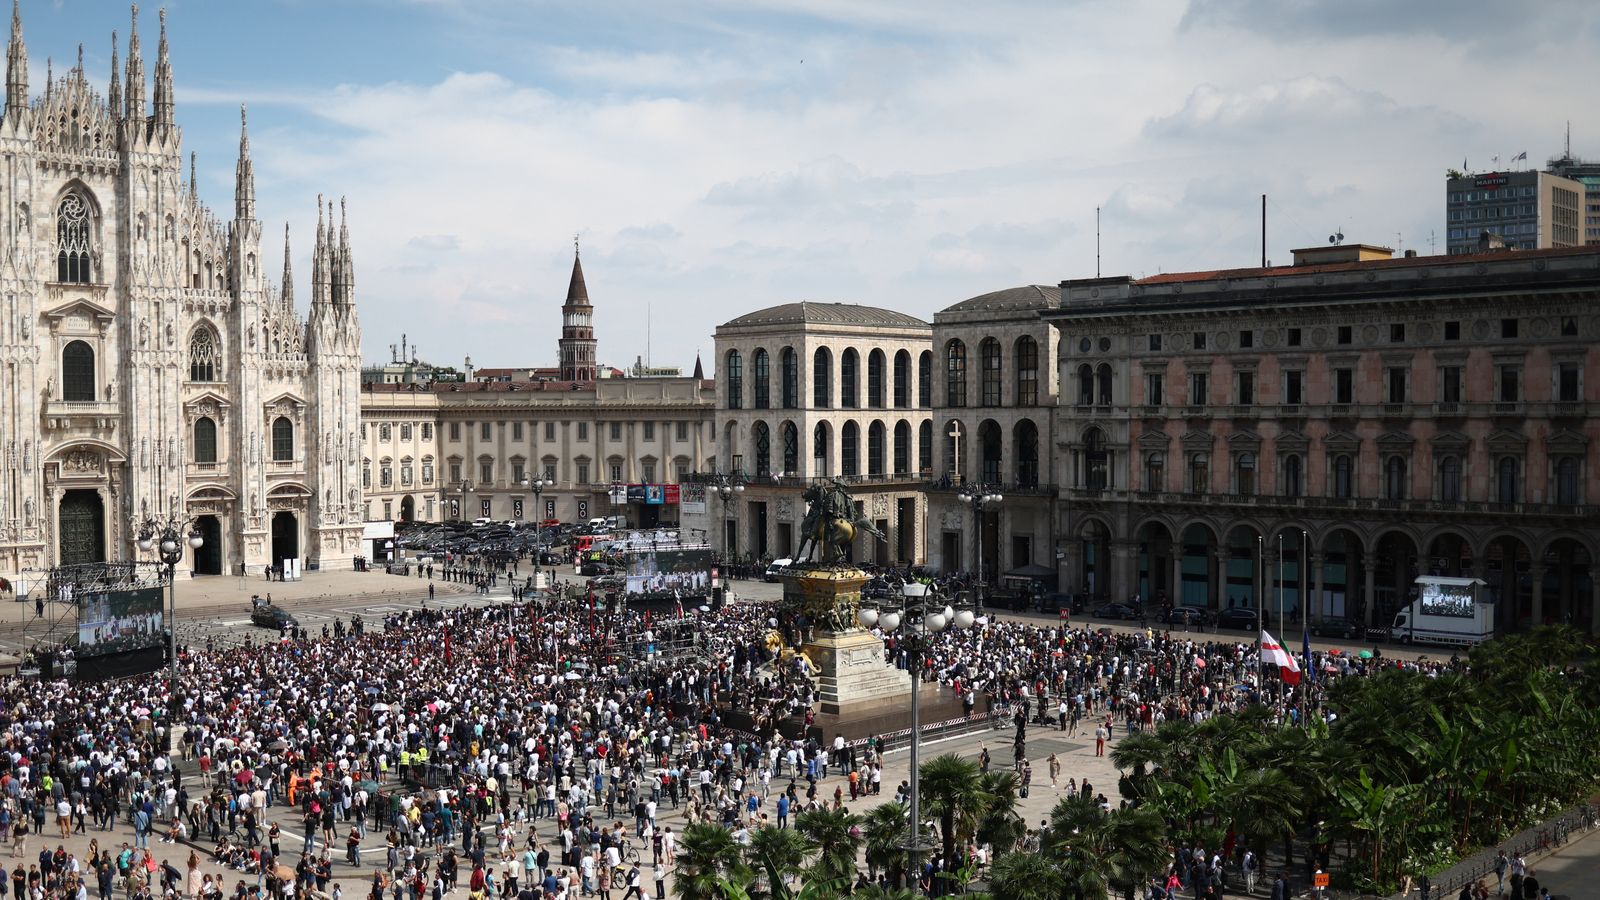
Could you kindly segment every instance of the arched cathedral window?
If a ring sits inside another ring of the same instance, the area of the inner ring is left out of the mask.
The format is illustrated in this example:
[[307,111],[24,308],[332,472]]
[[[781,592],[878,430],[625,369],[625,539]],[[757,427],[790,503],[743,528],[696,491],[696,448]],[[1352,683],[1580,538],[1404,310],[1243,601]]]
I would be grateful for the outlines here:
[[75,191],[66,195],[57,209],[58,283],[91,283],[90,209],[81,195]]
[[207,328],[201,327],[196,330],[191,340],[189,349],[190,363],[190,380],[198,382],[214,382],[219,380],[218,375],[221,368],[215,335]]

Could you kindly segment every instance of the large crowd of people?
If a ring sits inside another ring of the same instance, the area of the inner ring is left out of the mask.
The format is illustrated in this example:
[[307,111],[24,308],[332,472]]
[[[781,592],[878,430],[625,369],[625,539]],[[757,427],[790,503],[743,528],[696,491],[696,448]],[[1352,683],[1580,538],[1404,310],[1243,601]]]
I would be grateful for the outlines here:
[[[259,646],[189,649],[179,655],[177,692],[168,692],[165,672],[100,684],[8,679],[0,686],[0,833],[10,845],[15,899],[180,896],[199,898],[363,893],[379,900],[437,900],[462,885],[471,897],[658,896],[676,853],[675,834],[657,818],[674,809],[685,823],[722,823],[747,841],[750,829],[782,826],[801,811],[846,803],[844,781],[828,792],[819,779],[849,771],[850,799],[880,790],[883,760],[876,742],[839,748],[830,736],[803,737],[818,697],[805,657],[782,652],[800,641],[804,628],[779,620],[770,604],[748,603],[662,615],[609,608],[569,585],[565,591],[531,592],[526,602],[403,611],[371,624]],[[941,636],[920,675],[985,708],[1007,704],[1023,719],[1071,729],[1088,716],[1094,729],[1145,728],[1173,718],[1200,718],[1240,705],[1263,690],[1253,643],[991,621]],[[1381,662],[1340,655],[1315,660],[1325,678],[1361,674]],[[82,860],[48,844],[76,833],[92,839]],[[908,665],[897,636],[887,635],[885,661]],[[1026,764],[1020,724],[1016,763]]]

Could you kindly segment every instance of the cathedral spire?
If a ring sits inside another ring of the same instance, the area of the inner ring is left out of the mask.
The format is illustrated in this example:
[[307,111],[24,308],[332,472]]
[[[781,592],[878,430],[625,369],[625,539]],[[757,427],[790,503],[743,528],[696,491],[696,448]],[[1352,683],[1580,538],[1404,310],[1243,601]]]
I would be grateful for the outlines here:
[[189,179],[189,196],[191,203],[198,203],[197,170],[197,151],[191,151]]
[[7,117],[26,109],[28,104],[27,60],[26,46],[23,39],[19,0],[14,0],[10,39],[7,54],[6,104],[5,109]]
[[129,56],[126,65],[125,80],[126,84],[125,119],[133,131],[133,136],[138,137],[146,119],[145,98],[145,74],[137,28],[138,16],[138,5],[132,5],[130,39],[128,47]]
[[292,311],[293,307],[293,279],[290,240],[290,228],[286,221],[285,226],[285,233],[282,282],[281,287],[281,302],[285,309]]
[[114,120],[122,115],[122,93],[119,68],[118,35],[114,29],[112,39],[111,74],[107,98],[107,105]]
[[174,125],[174,105],[172,77],[166,28],[166,15],[164,8],[159,11],[160,25],[160,36],[152,101],[155,126],[170,128]]
[[340,289],[339,303],[348,308],[354,304],[355,277],[347,223],[346,197],[340,196],[340,220],[339,243],[337,251],[339,263]]
[[329,286],[330,268],[327,244],[327,229],[324,217],[323,197],[320,193],[317,198],[318,212],[318,221],[312,260],[312,307],[318,307],[327,301],[329,294]]
[[236,218],[240,220],[250,220],[255,218],[256,202],[254,172],[251,158],[247,122],[247,114],[245,106],[241,104],[241,130],[239,156],[236,166]]
[[326,281],[328,288],[326,300],[331,303],[337,304],[341,290],[342,280],[336,243],[334,207],[333,201],[329,200],[327,204],[327,231],[324,252],[326,263]]

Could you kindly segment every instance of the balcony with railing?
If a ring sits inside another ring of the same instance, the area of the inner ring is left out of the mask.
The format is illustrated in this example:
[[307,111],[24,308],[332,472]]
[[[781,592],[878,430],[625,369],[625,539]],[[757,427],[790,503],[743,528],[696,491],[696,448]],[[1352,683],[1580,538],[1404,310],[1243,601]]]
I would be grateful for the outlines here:
[[[1051,483],[1039,482],[992,482],[986,481],[981,483],[985,489],[1003,496],[1032,496],[1051,497],[1057,495],[1057,486]],[[975,483],[963,482],[948,478],[924,481],[923,489],[931,493],[945,493],[954,494]]]
[[95,430],[114,430],[121,419],[122,414],[119,403],[113,400],[99,401],[66,401],[59,398],[46,401],[44,413],[44,425],[47,430],[61,430],[77,428],[87,428]]
[[1557,518],[1568,522],[1600,519],[1600,505],[1520,502],[1457,501],[1319,496],[1244,495],[1233,493],[1200,493],[1073,487],[1066,490],[1069,502],[1086,506],[1120,503],[1189,506],[1247,510],[1318,511],[1330,514],[1409,514],[1433,516],[1450,515]]
[[1294,421],[1335,419],[1392,420],[1472,419],[1516,417],[1521,418],[1579,418],[1600,415],[1600,404],[1579,400],[1523,401],[1459,401],[1386,403],[1226,404],[1137,405],[1129,407],[1074,407],[1074,413],[1084,419],[1112,417],[1127,415],[1149,420],[1164,420],[1194,418],[1229,418]]

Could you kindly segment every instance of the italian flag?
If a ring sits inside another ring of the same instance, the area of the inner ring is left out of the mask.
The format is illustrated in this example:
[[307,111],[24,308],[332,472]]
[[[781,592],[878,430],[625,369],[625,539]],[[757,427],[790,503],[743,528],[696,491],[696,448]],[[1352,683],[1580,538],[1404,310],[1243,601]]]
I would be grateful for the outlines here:
[[1289,685],[1297,685],[1301,678],[1300,668],[1292,655],[1286,652],[1278,642],[1267,631],[1261,630],[1260,635],[1261,657],[1263,661],[1279,666],[1281,681]]

